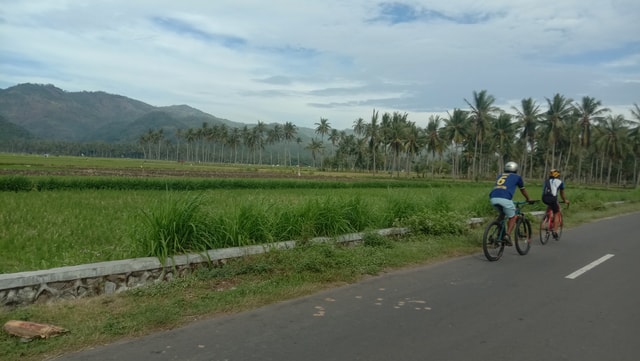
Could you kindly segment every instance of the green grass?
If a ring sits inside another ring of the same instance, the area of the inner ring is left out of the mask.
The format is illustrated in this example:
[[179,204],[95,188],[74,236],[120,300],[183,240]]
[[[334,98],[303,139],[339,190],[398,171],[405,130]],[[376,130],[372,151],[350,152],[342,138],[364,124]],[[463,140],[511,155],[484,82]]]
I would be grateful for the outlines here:
[[[171,253],[192,249],[199,250],[205,245],[214,248],[237,246],[274,241],[298,240],[392,226],[397,219],[402,219],[431,206],[432,190],[427,188],[411,189],[375,189],[364,188],[327,190],[305,189],[232,190],[197,192],[85,190],[76,191],[2,192],[4,210],[0,214],[0,250],[4,256],[0,260],[0,273],[16,272],[155,255],[162,256],[163,252],[149,251],[153,246],[149,242],[163,242],[157,235],[164,232],[167,237],[177,223],[199,227],[198,239],[192,244],[156,247]],[[183,211],[184,204],[193,206],[188,213]],[[463,190],[475,198],[473,189]],[[154,224],[157,228],[155,236],[151,229]],[[163,222],[167,224],[166,229],[160,229]],[[183,237],[174,237],[174,241],[181,241]],[[185,220],[187,214],[195,219]],[[191,229],[183,226],[182,231]]]
[[[482,228],[458,234],[447,232],[438,236],[420,234],[399,238],[389,238],[367,233],[362,246],[348,247],[332,244],[309,244],[290,250],[274,250],[268,253],[232,260],[217,268],[204,268],[185,278],[135,289],[122,294],[67,301],[46,305],[34,305],[18,308],[0,310],[0,323],[15,319],[53,324],[71,330],[67,334],[46,340],[38,339],[27,344],[5,333],[0,334],[0,351],[3,361],[31,361],[40,360],[84,348],[181,326],[195,320],[248,310],[275,302],[311,294],[324,289],[355,282],[365,277],[396,269],[429,263],[448,258],[479,253]],[[571,226],[603,217],[640,210],[640,203],[628,203],[620,206],[609,206],[603,209],[577,212],[573,209],[567,220]]]
[[[363,244],[355,247],[307,243],[292,250],[271,252],[230,261],[218,268],[201,269],[188,277],[132,290],[122,294],[0,310],[0,323],[15,319],[54,324],[69,329],[70,333],[55,338],[24,343],[5,333],[0,333],[0,353],[3,361],[27,361],[40,360],[83,348],[180,326],[197,319],[246,310],[282,300],[301,296],[390,270],[480,252],[481,228],[471,230],[460,225],[468,217],[493,217],[495,212],[488,203],[487,193],[492,183],[415,180],[394,181],[349,175],[350,181],[328,181],[315,180],[243,179],[217,183],[215,179],[177,179],[175,185],[208,184],[197,190],[168,189],[164,180],[47,176],[5,176],[5,184],[27,184],[19,189],[0,192],[0,272],[14,272],[137,257],[153,254],[161,256],[193,248],[241,245],[287,239],[307,239],[315,236],[401,225],[417,230],[413,235],[400,238],[385,238],[367,231]],[[569,186],[567,193],[573,204],[565,211],[565,226],[570,227],[599,218],[640,210],[640,190],[611,189]],[[43,171],[78,167],[79,159],[37,158]],[[16,157],[13,163],[0,154],[0,168],[26,168],[28,157]],[[129,160],[92,160],[92,166],[129,168]],[[536,199],[540,184],[529,182],[528,188],[532,197]],[[63,184],[34,192],[33,184]],[[543,205],[538,204],[526,210],[542,210]],[[609,205],[614,201],[626,201],[621,205]],[[179,167],[160,163],[158,167]]]
[[[491,184],[452,182],[446,185],[422,181],[418,187],[410,186],[381,188],[368,186],[369,182],[334,182],[344,188],[289,188],[286,183],[275,180],[269,189],[216,189],[196,191],[87,189],[73,190],[1,192],[3,207],[0,212],[0,273],[9,273],[148,256],[162,257],[179,253],[288,240],[303,240],[320,236],[334,236],[345,233],[413,224],[425,231],[438,233],[444,219],[494,216],[495,210],[488,204],[486,193]],[[619,201],[636,202],[640,201],[640,190],[581,188],[566,190],[573,206],[567,211],[570,219],[573,212],[605,209],[608,202]],[[542,210],[544,206],[540,203],[525,210]],[[430,227],[425,220],[419,225],[420,219],[435,219]],[[536,184],[528,187],[534,198]]]

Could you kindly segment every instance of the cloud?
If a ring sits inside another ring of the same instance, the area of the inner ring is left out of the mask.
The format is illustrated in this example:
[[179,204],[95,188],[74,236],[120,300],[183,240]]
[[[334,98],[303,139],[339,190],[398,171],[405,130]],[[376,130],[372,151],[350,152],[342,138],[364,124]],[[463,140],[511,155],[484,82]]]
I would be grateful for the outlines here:
[[164,30],[177,33],[176,34],[189,36],[201,40],[218,43],[226,47],[234,49],[240,48],[246,45],[246,41],[240,37],[229,35],[210,33],[206,31],[199,29],[193,25],[179,19],[159,17],[154,17],[151,21]]
[[380,11],[378,15],[371,19],[372,22],[386,22],[393,25],[405,23],[418,22],[428,22],[437,21],[450,22],[458,24],[476,24],[486,22],[500,15],[499,13],[471,12],[454,13],[450,15],[443,12],[405,3],[397,2],[384,2],[379,4]]
[[587,93],[618,109],[631,108],[640,93],[640,45],[638,41],[640,2],[629,0],[598,2],[543,0],[534,1],[416,0],[375,2],[367,0],[330,0],[304,3],[292,0],[193,1],[148,0],[126,1],[34,0],[26,1],[0,1],[0,88],[26,82],[51,83],[69,91],[100,90],[135,98],[154,105],[188,104],[217,116],[245,123],[290,121],[299,126],[310,127],[322,116],[338,128],[351,127],[354,119],[370,117],[372,110],[405,112],[420,125],[425,126],[429,115],[463,107],[473,91],[487,89],[500,105],[530,97],[541,100],[558,92],[576,99]]

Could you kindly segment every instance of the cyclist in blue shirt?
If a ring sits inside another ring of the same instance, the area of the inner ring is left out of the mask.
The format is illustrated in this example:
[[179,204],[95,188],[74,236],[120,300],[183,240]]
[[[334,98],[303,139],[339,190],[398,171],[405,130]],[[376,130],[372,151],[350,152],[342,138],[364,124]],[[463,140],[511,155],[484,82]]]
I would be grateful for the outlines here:
[[501,207],[504,214],[508,219],[508,222],[506,234],[503,240],[510,246],[512,245],[510,235],[515,225],[516,218],[515,215],[515,206],[512,199],[517,186],[528,202],[532,202],[525,188],[522,177],[517,174],[518,168],[518,164],[512,161],[505,164],[504,172],[497,177],[495,184],[489,195],[490,202],[496,209],[500,210]]

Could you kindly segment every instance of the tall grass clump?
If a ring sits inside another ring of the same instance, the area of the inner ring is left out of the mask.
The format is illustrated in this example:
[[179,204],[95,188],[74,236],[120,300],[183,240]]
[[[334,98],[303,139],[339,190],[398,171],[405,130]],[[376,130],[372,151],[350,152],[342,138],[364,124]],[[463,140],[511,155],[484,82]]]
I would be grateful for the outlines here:
[[397,218],[393,226],[409,228],[413,233],[425,234],[434,236],[449,235],[460,235],[465,233],[468,229],[467,219],[469,218],[468,212],[455,211],[453,204],[456,195],[440,191],[431,197],[430,202],[425,202],[426,206],[412,213]]
[[461,235],[467,232],[469,228],[466,215],[457,212],[435,211],[426,210],[412,215],[404,219],[399,219],[395,225],[409,228],[414,233],[420,233],[434,236],[453,235]]
[[304,237],[333,236],[357,231],[357,227],[353,224],[349,209],[345,205],[345,199],[328,196],[323,199],[316,199],[310,200],[302,207],[302,216]]
[[420,212],[426,208],[427,204],[424,199],[417,197],[413,194],[405,194],[399,195],[394,192],[389,192],[385,204],[385,209],[382,216],[383,220],[382,222],[386,228],[393,225],[400,219],[404,219],[412,215]]
[[158,202],[151,211],[142,211],[142,228],[138,236],[143,252],[149,256],[155,256],[163,260],[170,256],[191,251],[203,251],[209,243],[209,234],[204,215],[200,210],[203,202],[202,195],[179,196],[174,193],[167,192],[166,197]]

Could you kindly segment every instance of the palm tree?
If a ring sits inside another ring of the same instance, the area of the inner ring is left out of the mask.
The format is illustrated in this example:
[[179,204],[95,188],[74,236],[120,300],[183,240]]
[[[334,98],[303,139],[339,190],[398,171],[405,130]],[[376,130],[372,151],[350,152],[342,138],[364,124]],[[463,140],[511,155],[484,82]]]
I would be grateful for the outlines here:
[[531,98],[527,98],[521,100],[521,109],[517,109],[516,107],[512,107],[516,114],[517,123],[521,130],[520,137],[524,147],[523,158],[523,172],[526,177],[527,159],[526,155],[529,154],[529,160],[530,176],[533,176],[533,156],[535,145],[537,127],[541,120],[543,115],[538,104]]
[[[549,146],[548,151],[550,150],[551,160],[549,166],[553,168],[557,167],[555,159],[557,146],[564,136],[565,123],[572,114],[573,110],[572,99],[566,98],[558,93],[556,93],[552,99],[546,98],[549,108],[546,114],[545,123],[547,126],[547,141]],[[545,174],[547,168],[545,166]],[[560,163],[561,159],[557,162]],[[545,165],[548,163],[546,160]]]
[[486,89],[479,92],[473,91],[473,104],[465,99],[464,100],[471,109],[470,113],[470,117],[473,124],[473,130],[475,138],[474,151],[472,168],[473,176],[476,180],[478,177],[478,169],[482,167],[480,163],[478,168],[476,168],[478,143],[481,149],[480,154],[483,154],[482,150],[484,139],[489,130],[490,120],[499,109],[498,107],[493,106],[495,99],[492,95],[488,95]]
[[[284,125],[283,130],[283,140],[284,138],[286,144],[289,144],[295,137],[297,133],[297,129],[296,125],[295,125],[290,122],[286,122]],[[290,150],[289,153],[289,166],[293,165],[292,164]],[[286,164],[286,154],[285,156],[285,166]],[[287,149],[288,148],[285,148],[285,154]]]
[[[328,119],[324,118],[320,118],[320,122],[314,124],[317,126],[315,130],[315,133],[320,135],[321,137],[321,141],[324,142],[324,136],[328,134],[331,129],[330,123],[329,123]],[[323,160],[321,156],[320,166],[322,169],[323,165]],[[324,149],[324,145],[320,151],[322,155],[322,149]]]
[[[267,130],[266,135],[266,144],[276,144],[280,142],[283,137],[283,129],[281,125],[279,124],[275,124],[272,128]],[[271,155],[270,164],[273,165],[274,163],[273,158]],[[277,159],[276,163],[279,164],[279,162]],[[279,155],[278,158],[279,160]]]
[[313,167],[315,167],[315,163],[316,159],[318,153],[321,153],[323,148],[324,148],[323,143],[322,141],[318,141],[317,139],[312,139],[311,142],[304,148],[310,150],[312,154],[313,163]]
[[[185,135],[185,140],[187,144],[187,151],[186,160],[189,161],[190,151],[189,153],[190,147],[197,139],[197,133],[195,129],[193,128],[188,128]],[[193,156],[193,160],[195,160],[195,156]]]
[[160,159],[162,157],[160,156],[161,150],[162,141],[165,137],[164,136],[164,130],[165,129],[161,128],[153,134],[153,143],[157,145],[156,159]]
[[264,135],[265,135],[267,128],[265,123],[259,120],[257,124],[253,130],[253,135],[255,143],[254,144],[254,151],[259,148],[259,164],[262,165],[262,155],[264,148],[265,139]]
[[514,145],[513,140],[515,139],[516,127],[516,123],[512,123],[511,115],[503,112],[496,118],[492,122],[491,132],[495,151],[498,155],[498,169],[502,170],[506,159],[514,159]]
[[411,167],[410,166],[414,159],[416,155],[420,153],[424,145],[425,141],[423,133],[420,127],[416,126],[415,122],[408,122],[407,127],[407,131],[406,140],[404,146],[407,155],[406,162],[407,176],[409,176]]
[[404,145],[408,128],[407,117],[408,117],[408,113],[401,114],[398,112],[394,112],[387,127],[384,128],[385,137],[384,138],[386,143],[393,152],[393,168],[397,173],[398,178],[399,176],[400,170],[398,165],[399,157]]
[[177,139],[176,154],[176,160],[179,162],[181,162],[180,156],[179,151],[180,153],[180,140],[183,136],[183,134],[182,129],[178,128],[175,131],[176,141]]
[[582,162],[586,152],[591,144],[591,127],[594,121],[597,123],[602,121],[602,115],[610,111],[609,109],[602,107],[602,102],[592,97],[585,96],[582,99],[581,103],[576,103],[573,105],[579,117],[580,129],[579,140],[580,138],[580,151],[578,167],[578,181],[582,180],[581,179]]
[[247,156],[246,161],[247,165],[249,163],[250,155],[252,147],[251,143],[252,141],[251,129],[246,125],[244,125],[240,131],[242,143],[244,146],[242,149],[241,157],[241,161],[244,162],[244,154],[245,148],[247,151]]
[[296,144],[298,145],[297,154],[297,159],[298,175],[300,175],[300,169],[299,171],[300,163],[300,146],[302,143],[303,142],[301,137],[296,137]]
[[373,173],[375,174],[377,170],[376,158],[378,150],[378,147],[381,141],[381,127],[378,121],[378,113],[374,108],[370,123],[365,126],[364,134],[368,139],[368,144],[372,157],[373,165]]
[[324,136],[328,134],[331,129],[330,122],[329,124],[328,119],[324,118],[320,118],[320,122],[313,124],[317,126],[315,130],[315,133],[320,135],[322,141],[324,140]]
[[220,143],[220,162],[224,163],[224,157],[225,145],[227,145],[229,141],[229,129],[227,125],[225,124],[220,124],[217,128],[215,132],[215,137],[216,141]]
[[197,130],[197,138],[200,142],[201,149],[202,153],[202,157],[201,162],[207,161],[205,159],[205,148],[204,143],[207,138],[209,132],[208,123],[203,121],[202,126],[202,127]]
[[241,144],[242,138],[242,134],[240,129],[236,127],[235,127],[233,128],[232,128],[228,135],[227,139],[227,143],[231,149],[233,153],[233,163],[237,163],[238,148]]
[[469,112],[455,108],[452,113],[448,113],[448,119],[444,119],[444,125],[441,129],[441,138],[449,144],[454,144],[454,149],[452,174],[455,178],[460,172],[459,147],[465,142],[469,136]]
[[606,184],[610,185],[612,166],[615,161],[621,161],[625,154],[631,152],[631,146],[627,138],[629,130],[627,126],[631,123],[621,115],[617,115],[615,116],[609,115],[595,128],[600,132],[600,136],[597,142],[602,146],[601,148],[603,152],[602,156],[603,162],[605,159],[609,159]]
[[329,133],[329,135],[328,140],[331,142],[332,146],[332,152],[336,145],[339,141],[341,137],[340,131],[339,133],[337,129],[331,129]]
[[364,135],[366,127],[366,125],[363,119],[361,118],[359,118],[353,122],[353,129],[355,134],[359,136],[360,136]]
[[435,173],[434,171],[435,157],[436,152],[439,156],[439,159],[442,160],[442,155],[444,151],[444,142],[440,135],[440,124],[441,118],[437,115],[431,115],[428,120],[427,126],[424,133],[425,135],[425,144],[426,150],[431,152],[432,158],[431,171],[432,177]]
[[[138,142],[141,146],[143,153],[144,159],[150,158],[151,153],[151,149],[150,148],[153,135],[153,130],[149,129],[147,133],[143,134],[139,137]],[[147,154],[147,152],[146,147],[149,146],[149,150]]]

